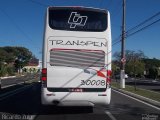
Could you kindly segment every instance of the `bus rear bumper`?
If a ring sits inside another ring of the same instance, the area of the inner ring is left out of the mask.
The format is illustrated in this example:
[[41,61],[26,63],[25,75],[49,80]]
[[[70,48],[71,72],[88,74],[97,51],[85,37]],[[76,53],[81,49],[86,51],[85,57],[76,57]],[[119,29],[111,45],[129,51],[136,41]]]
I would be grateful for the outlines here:
[[50,92],[46,89],[48,88],[42,88],[41,91],[41,103],[44,105],[49,105],[66,106],[87,106],[102,105],[106,105],[110,104],[111,94],[111,88],[108,88],[107,91],[103,92]]

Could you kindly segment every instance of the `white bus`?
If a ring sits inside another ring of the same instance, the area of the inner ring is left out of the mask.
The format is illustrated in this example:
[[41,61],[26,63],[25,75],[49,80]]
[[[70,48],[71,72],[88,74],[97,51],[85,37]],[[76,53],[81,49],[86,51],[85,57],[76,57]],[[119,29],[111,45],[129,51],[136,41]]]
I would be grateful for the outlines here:
[[108,11],[94,8],[78,7],[49,7],[47,10],[45,28],[43,46],[42,74],[41,81],[42,79],[41,96],[41,101],[43,105],[71,106],[83,106],[106,105],[110,103],[111,95],[110,81],[111,73],[111,34],[110,15]]

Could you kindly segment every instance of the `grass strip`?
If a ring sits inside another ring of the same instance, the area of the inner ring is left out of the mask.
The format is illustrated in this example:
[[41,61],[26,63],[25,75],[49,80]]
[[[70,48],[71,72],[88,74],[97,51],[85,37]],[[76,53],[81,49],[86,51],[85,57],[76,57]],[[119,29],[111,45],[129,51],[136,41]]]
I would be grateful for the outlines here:
[[[135,90],[134,86],[125,85],[125,88],[122,88],[122,90],[123,90],[137,94],[151,99],[154,100],[158,101],[159,103],[160,101],[160,94],[156,92],[152,91],[139,88],[135,88],[137,89]],[[120,87],[120,84],[117,82],[112,82],[112,84],[111,85],[116,88],[121,89]]]

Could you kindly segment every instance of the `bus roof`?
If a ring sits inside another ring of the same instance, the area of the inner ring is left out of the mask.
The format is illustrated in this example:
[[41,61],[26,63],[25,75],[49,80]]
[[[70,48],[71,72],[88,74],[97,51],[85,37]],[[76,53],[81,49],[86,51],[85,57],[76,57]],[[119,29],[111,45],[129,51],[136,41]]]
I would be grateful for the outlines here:
[[71,8],[75,9],[73,8],[78,9],[76,8],[83,10],[83,9],[87,10],[88,8],[88,10],[99,11],[108,12],[108,10],[104,9],[91,7],[79,6],[49,6],[48,9],[60,9],[64,8],[62,9],[67,8]]

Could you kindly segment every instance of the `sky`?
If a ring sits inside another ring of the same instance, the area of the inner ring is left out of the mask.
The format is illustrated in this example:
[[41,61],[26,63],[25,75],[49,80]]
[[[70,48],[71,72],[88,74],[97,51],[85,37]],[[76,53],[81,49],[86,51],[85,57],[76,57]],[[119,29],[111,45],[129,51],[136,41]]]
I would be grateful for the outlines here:
[[[111,16],[111,22],[112,40],[113,44],[121,34],[122,18],[122,0],[0,0],[0,47],[5,46],[22,46],[27,48],[32,51],[35,56],[41,60],[42,52],[42,46],[44,27],[44,23],[46,10],[47,6],[80,6],[100,8],[105,9],[109,11]],[[140,50],[143,51],[146,56],[150,58],[155,58],[160,59],[160,21],[142,31],[137,33],[132,36],[126,38],[125,47],[126,50],[132,50],[136,51]],[[127,31],[149,18],[159,12],[160,12],[160,0],[126,0],[126,31]],[[112,46],[112,53],[116,52],[121,50],[121,46],[120,42]],[[151,23],[155,20],[160,19],[160,14],[154,19],[149,22]]]

